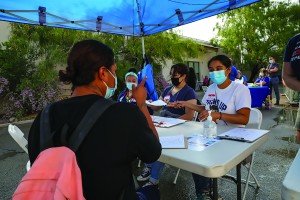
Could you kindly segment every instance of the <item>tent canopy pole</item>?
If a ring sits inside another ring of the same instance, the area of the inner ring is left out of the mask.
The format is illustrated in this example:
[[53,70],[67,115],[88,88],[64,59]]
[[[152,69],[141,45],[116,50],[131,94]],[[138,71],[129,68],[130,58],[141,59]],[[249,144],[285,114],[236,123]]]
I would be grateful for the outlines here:
[[144,60],[145,58],[145,50],[144,37],[141,37],[142,43],[142,53]]

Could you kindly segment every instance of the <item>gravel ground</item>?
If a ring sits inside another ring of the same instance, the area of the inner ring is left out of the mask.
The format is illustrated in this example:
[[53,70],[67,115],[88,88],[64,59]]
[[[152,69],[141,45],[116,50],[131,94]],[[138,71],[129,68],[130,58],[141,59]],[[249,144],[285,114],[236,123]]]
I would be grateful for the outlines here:
[[[268,142],[257,150],[255,156],[255,163],[253,167],[253,171],[258,180],[261,187],[257,196],[255,194],[255,189],[251,187],[249,188],[246,199],[273,200],[280,199],[281,184],[299,148],[299,144],[296,144],[294,136],[293,124],[296,114],[296,109],[283,109],[283,107],[275,107],[271,110],[262,110],[263,118],[262,129],[270,129],[270,136]],[[0,200],[4,200],[11,199],[12,194],[21,178],[25,173],[25,165],[28,159],[27,155],[24,153],[7,133],[7,128],[4,124],[0,129]],[[182,170],[179,175],[176,186],[172,183],[178,169],[171,166],[167,166],[161,179],[160,185],[161,197],[162,200],[184,200],[195,199],[194,188],[192,178],[190,173]],[[219,179],[219,187],[220,195],[225,199],[231,200],[236,198],[236,188],[234,184],[223,179]],[[31,121],[18,125],[21,130],[27,134],[31,124]],[[142,168],[137,168],[137,161],[133,165],[135,176],[141,172]]]

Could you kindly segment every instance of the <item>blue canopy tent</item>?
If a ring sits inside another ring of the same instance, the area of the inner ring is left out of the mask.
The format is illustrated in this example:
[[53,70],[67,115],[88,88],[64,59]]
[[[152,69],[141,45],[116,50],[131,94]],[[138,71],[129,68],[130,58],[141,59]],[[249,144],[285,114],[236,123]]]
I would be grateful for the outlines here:
[[2,0],[0,3],[0,20],[5,21],[49,26],[63,28],[101,32],[111,33],[132,36],[145,36],[160,32],[225,12],[260,1],[261,0],[168,0],[116,0],[112,1],[106,0],[53,0],[49,1],[27,0]]
[[106,0],[53,0],[49,1],[29,0],[2,0],[0,3],[0,20],[4,21],[47,26],[61,28],[110,33],[131,36],[138,36],[142,37],[142,47],[143,57],[145,54],[145,50],[143,36],[147,36],[199,20],[235,9],[260,1],[261,0],[168,0],[116,0],[112,1]]

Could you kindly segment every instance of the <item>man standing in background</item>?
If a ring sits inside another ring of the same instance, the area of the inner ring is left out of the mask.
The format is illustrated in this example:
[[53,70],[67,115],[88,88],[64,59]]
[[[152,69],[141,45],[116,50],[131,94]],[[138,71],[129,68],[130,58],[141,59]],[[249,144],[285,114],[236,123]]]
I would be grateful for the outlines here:
[[272,88],[274,88],[274,90],[276,98],[276,103],[273,105],[279,105],[280,97],[279,90],[278,85],[279,87],[279,71],[278,73],[279,68],[279,64],[278,64],[273,56],[270,56],[269,59],[269,63],[271,63],[267,66],[268,74],[269,72],[270,82],[269,86],[270,88],[270,94],[272,100]]
[[[284,56],[284,62],[283,66],[282,75],[285,85],[293,90],[300,92],[300,34],[298,34],[291,38],[287,45]],[[297,128],[296,135],[298,142],[300,142],[300,102],[299,106],[296,120],[295,125],[296,130]]]

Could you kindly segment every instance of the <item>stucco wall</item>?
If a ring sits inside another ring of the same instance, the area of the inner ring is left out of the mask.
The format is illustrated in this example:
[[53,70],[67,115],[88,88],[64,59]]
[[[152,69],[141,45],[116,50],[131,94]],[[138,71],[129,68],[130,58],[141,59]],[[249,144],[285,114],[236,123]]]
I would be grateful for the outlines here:
[[[214,56],[219,54],[223,54],[222,49],[210,50],[207,49],[199,58],[189,58],[184,62],[186,63],[190,61],[191,62],[199,62],[199,66],[200,78],[201,79],[197,81],[202,81],[205,75],[208,75],[208,69],[207,64],[210,59]],[[170,69],[173,64],[175,64],[176,63],[171,60],[169,60],[166,62],[166,66],[165,64],[162,69],[162,73],[164,77],[167,81],[170,79],[169,72],[170,74]]]
[[10,31],[10,26],[8,22],[6,22],[0,21],[0,42],[3,42],[8,40]]

